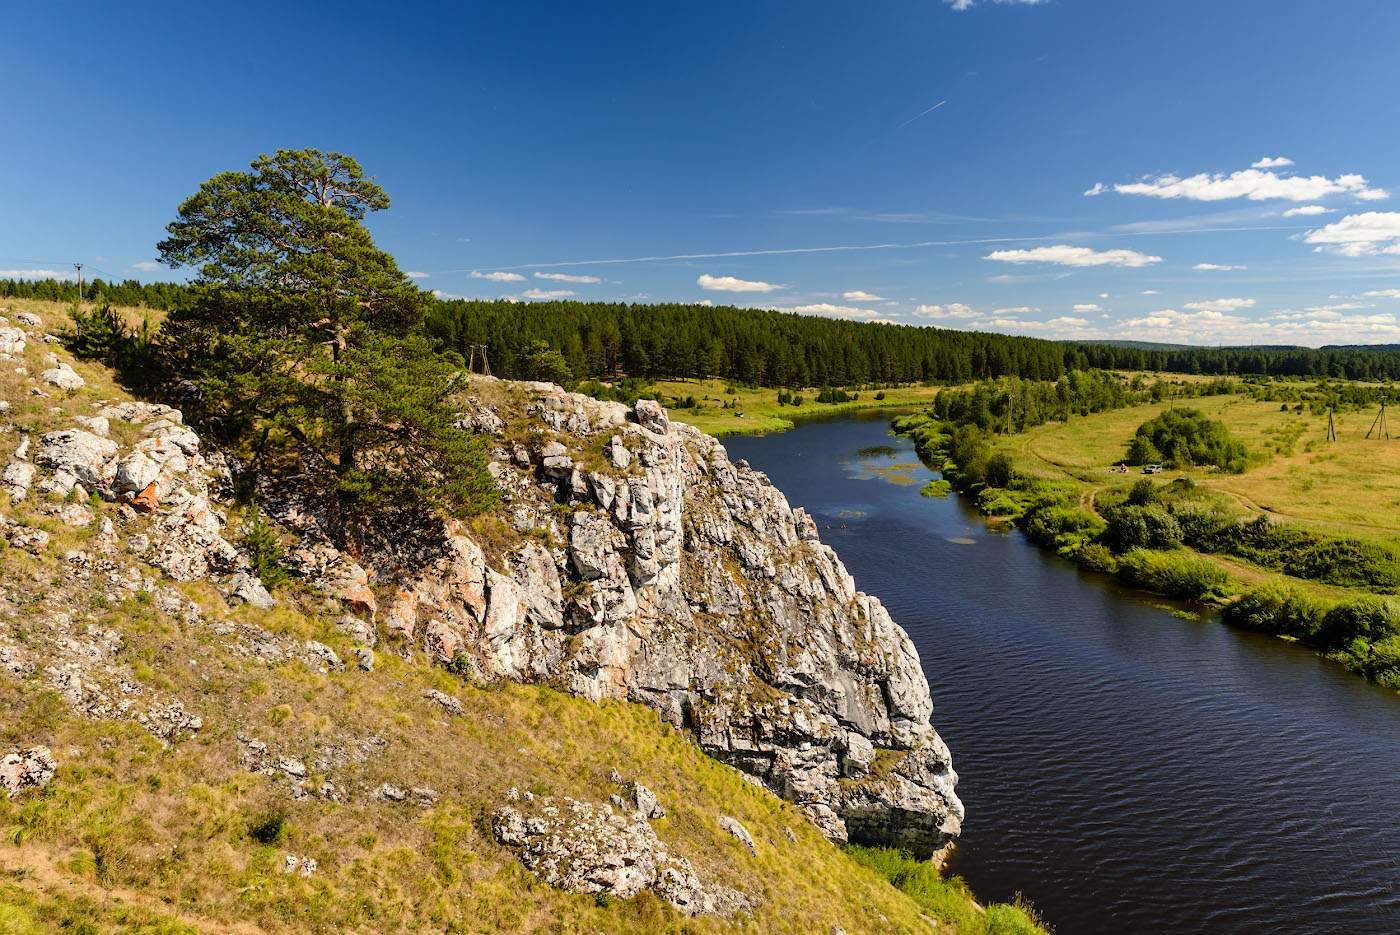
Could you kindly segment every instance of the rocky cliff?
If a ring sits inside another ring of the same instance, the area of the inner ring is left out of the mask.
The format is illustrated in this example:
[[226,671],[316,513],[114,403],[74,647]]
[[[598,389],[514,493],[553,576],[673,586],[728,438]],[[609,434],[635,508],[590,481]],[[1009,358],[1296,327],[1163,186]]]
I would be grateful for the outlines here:
[[[315,493],[294,479],[261,490],[262,506],[287,532],[291,570],[328,597],[363,666],[372,665],[374,649],[445,666],[478,682],[542,682],[589,699],[625,699],[653,707],[711,754],[799,807],[827,837],[933,853],[958,834],[962,813],[948,751],[931,724],[932,702],[915,648],[877,599],[860,592],[807,513],[793,508],[761,472],[729,460],[722,445],[643,400],[631,408],[565,392],[556,386],[477,379],[459,427],[489,437],[492,473],[503,496],[498,510],[469,524],[422,523],[371,538],[356,557],[334,548]],[[39,378],[18,367],[29,410],[52,393],[70,402],[17,431],[2,483],[13,504],[34,502],[45,522],[0,520],[0,531],[13,547],[41,554],[61,529],[99,526],[89,548],[66,553],[67,573],[115,601],[127,593],[154,593],[172,614],[188,613],[175,591],[161,590],[130,558],[177,582],[215,582],[228,601],[269,608],[275,603],[224,525],[235,464],[214,453],[171,407],[103,398],[82,409],[82,376],[47,351]],[[0,659],[16,675],[42,670],[69,705],[86,716],[135,719],[164,740],[198,731],[201,721],[179,698],[162,698],[112,664],[120,636],[81,632],[69,613],[56,645],[87,647],[57,661],[12,642],[0,641]],[[303,656],[320,669],[344,667],[339,657],[321,642],[286,648],[264,634],[229,630],[254,656]],[[27,342],[52,342],[32,319],[0,329],[5,355],[20,361]],[[96,507],[116,503],[115,516]]]
[[658,404],[643,399],[631,409],[548,386],[479,379],[461,428],[490,436],[493,475],[502,493],[501,520],[384,540],[358,563],[331,548],[314,501],[290,487],[266,491],[266,507],[303,540],[295,556],[308,580],[359,608],[363,625],[376,620],[390,645],[485,679],[547,682],[589,699],[627,699],[657,708],[669,722],[690,732],[704,750],[794,802],[833,840],[896,845],[929,855],[957,836],[963,814],[948,750],[931,724],[932,702],[916,649],[877,599],[860,592],[832,549],[820,542],[815,522],[746,462],[730,462],[720,442],[670,418]]

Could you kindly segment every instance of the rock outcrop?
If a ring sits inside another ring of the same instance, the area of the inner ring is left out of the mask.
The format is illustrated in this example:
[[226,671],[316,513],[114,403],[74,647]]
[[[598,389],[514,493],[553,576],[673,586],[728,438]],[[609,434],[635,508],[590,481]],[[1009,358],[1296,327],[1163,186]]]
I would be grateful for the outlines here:
[[[511,384],[485,379],[476,385],[495,405],[476,397],[462,427],[487,434],[508,530],[487,540],[451,524],[436,534],[367,551],[364,568],[320,543],[303,548],[322,556],[327,573],[308,577],[333,595],[352,600],[368,580],[394,595],[376,614],[391,651],[421,653],[480,679],[554,683],[582,697],[626,699],[652,706],[715,757],[742,770],[802,809],[833,840],[893,844],[929,855],[957,836],[962,818],[949,751],[931,725],[932,702],[916,649],[877,598],[861,593],[833,550],[819,542],[815,523],[755,469],[729,460],[722,445],[645,399],[632,408],[575,395],[548,384]],[[265,509],[313,543],[318,536],[317,507],[284,491],[264,494]]]
[[569,798],[538,797],[530,793],[509,790],[506,803],[493,815],[492,826],[497,841],[514,850],[527,868],[549,884],[581,894],[605,894],[629,899],[648,889],[687,915],[714,914],[729,916],[753,909],[753,901],[746,895],[730,888],[703,884],[687,859],[670,854],[651,826],[647,816],[617,814],[609,805],[597,805]]

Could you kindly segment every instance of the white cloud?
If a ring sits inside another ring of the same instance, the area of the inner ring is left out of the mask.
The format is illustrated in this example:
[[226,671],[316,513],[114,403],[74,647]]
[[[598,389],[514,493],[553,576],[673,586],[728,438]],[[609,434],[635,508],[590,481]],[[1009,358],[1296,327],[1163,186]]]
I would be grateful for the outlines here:
[[872,309],[826,303],[815,303],[801,306],[786,307],[779,310],[799,314],[825,317],[867,320],[873,321],[881,318],[880,313]]
[[1113,191],[1127,195],[1138,195],[1163,199],[1184,199],[1198,201],[1217,201],[1242,198],[1254,201],[1277,200],[1312,202],[1330,195],[1349,194],[1361,200],[1380,200],[1390,196],[1385,190],[1369,187],[1364,177],[1358,174],[1343,174],[1334,179],[1323,176],[1280,175],[1260,166],[1257,162],[1255,167],[1230,173],[1200,173],[1184,178],[1171,173],[1131,183],[1107,185],[1099,182],[1083,194],[1090,197]]
[[1040,311],[1040,307],[1022,306],[1008,307],[994,309],[992,315],[1015,315],[1032,313],[1036,313]]
[[1358,214],[1349,215],[1336,222],[1308,232],[1304,239],[1305,243],[1314,244],[1317,251],[1355,257],[1382,254],[1400,255],[1400,212],[1366,212]]
[[1226,265],[1202,262],[1195,265],[1193,269],[1199,271],[1232,271],[1245,270],[1247,267],[1243,265]]
[[533,276],[538,279],[579,284],[596,284],[602,282],[600,277],[589,275],[580,275],[560,273],[533,272]]
[[1049,320],[1046,324],[1053,327],[1087,327],[1089,320],[1079,317],[1061,316]]
[[697,285],[704,289],[712,291],[737,292],[746,293],[752,292],[763,293],[771,292],[784,288],[783,286],[762,281],[748,281],[729,276],[714,276],[707,274],[702,274],[697,279]]
[[1367,297],[1388,298],[1400,298],[1400,289],[1387,289],[1383,290],[1373,290],[1364,292],[1363,296]]
[[77,278],[74,271],[67,271],[47,269],[10,269],[8,270],[0,270],[0,278],[6,279],[29,280],[55,279],[60,280],[73,280]]
[[934,305],[924,304],[920,305],[913,310],[913,315],[934,319],[972,319],[980,317],[980,314],[969,306],[961,303],[953,303],[946,305]]
[[[951,6],[954,11],[962,12],[970,9],[976,5],[977,0],[944,0],[947,4]],[[1029,6],[1038,5],[1049,2],[1049,0],[990,0],[988,1],[1000,5],[1024,5]]]
[[131,269],[142,272],[153,272],[160,269],[160,263],[152,260],[145,260],[131,264]]
[[407,271],[404,275],[411,279],[420,279],[429,278],[430,274],[426,272],[412,271]]
[[1085,313],[1102,311],[1099,305],[1091,303],[1074,304],[1071,311]]
[[1185,307],[1197,311],[1208,311],[1223,312],[1255,307],[1256,299],[1235,297],[1233,298],[1223,298],[1187,303]]
[[1213,310],[1186,312],[1170,309],[1155,311],[1144,317],[1122,322],[1114,333],[1119,337],[1208,345],[1221,344],[1298,344],[1302,345],[1388,343],[1400,342],[1400,322],[1394,314],[1375,313],[1355,314],[1350,304],[1273,312],[1259,317],[1246,317]]
[[1097,298],[1105,300],[1111,297],[1108,293],[1100,293]]
[[1282,213],[1282,217],[1316,216],[1330,213],[1334,210],[1321,205],[1307,205],[1289,209]]
[[709,299],[702,299],[692,303],[700,306],[713,307],[713,301]]
[[473,271],[469,274],[470,278],[487,280],[494,282],[524,282],[526,277],[520,274],[512,272],[487,272]]
[[1065,245],[1057,245],[1030,249],[1002,250],[991,252],[983,259],[1017,264],[1028,263],[1049,263],[1074,267],[1088,267],[1111,266],[1137,268],[1161,262],[1162,258],[1124,249],[1097,251],[1090,248]]
[[1292,159],[1281,157],[1265,157],[1253,163],[1250,168],[1259,169],[1279,168],[1290,166],[1294,164]]
[[543,290],[536,288],[532,288],[525,291],[521,294],[523,298],[539,300],[547,300],[567,298],[575,295],[576,293],[570,290]]
[[884,301],[884,297],[876,295],[860,290],[847,291],[842,293],[842,298],[851,301]]
[[1158,290],[1150,289],[1140,291],[1140,295],[1148,296],[1159,295],[1160,293]]

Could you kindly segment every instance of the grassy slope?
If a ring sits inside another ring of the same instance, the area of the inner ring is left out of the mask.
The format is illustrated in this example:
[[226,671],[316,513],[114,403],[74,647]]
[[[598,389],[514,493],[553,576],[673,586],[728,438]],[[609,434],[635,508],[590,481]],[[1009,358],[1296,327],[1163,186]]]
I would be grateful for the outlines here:
[[[896,888],[880,873],[827,842],[789,805],[706,756],[649,708],[623,703],[594,704],[538,686],[476,686],[424,663],[381,652],[374,672],[315,673],[296,661],[273,666],[234,651],[210,624],[221,619],[254,623],[288,641],[317,639],[349,658],[350,644],[329,622],[335,612],[316,597],[284,589],[277,610],[230,609],[207,583],[179,587],[204,610],[205,623],[192,625],[169,618],[142,594],[113,607],[65,577],[60,556],[94,535],[37,518],[34,502],[11,508],[0,494],[0,509],[15,519],[43,523],[56,534],[47,554],[38,557],[7,548],[0,557],[0,584],[24,603],[16,617],[0,619],[7,636],[20,643],[57,609],[122,634],[118,659],[148,688],[183,699],[205,722],[197,736],[165,747],[133,723],[77,719],[40,674],[26,679],[0,677],[0,748],[47,744],[61,765],[46,790],[0,803],[0,930],[292,931],[345,930],[696,932],[731,930],[719,919],[686,920],[655,898],[605,902],[555,891],[526,872],[489,834],[487,818],[509,786],[603,802],[616,789],[606,778],[613,768],[652,787],[669,812],[656,829],[673,852],[689,858],[703,877],[760,897],[762,907],[740,927],[763,932],[929,931],[932,915],[942,931],[1031,931],[1021,915],[1000,909],[981,914],[965,891],[952,884],[936,906]],[[305,758],[328,743],[349,749],[371,734],[389,742],[385,752],[334,772],[336,784],[355,789],[430,786],[441,795],[433,808],[381,802],[359,793],[349,805],[289,797],[287,780],[252,773],[239,765],[239,731],[267,742],[276,753]],[[91,412],[95,400],[121,396],[102,367],[79,363],[91,386],[67,397],[31,398],[10,365],[0,366],[0,394],[17,404],[9,419],[37,430],[70,423],[66,413]],[[715,823],[722,813],[741,819],[759,844],[753,857]],[[429,686],[450,693],[465,705],[466,717],[451,717],[420,695]],[[273,844],[258,843],[250,829],[274,814],[286,817],[282,836]],[[286,853],[315,857],[320,867],[309,879],[281,872]],[[62,323],[61,308],[16,300],[10,309],[37,311],[56,330]],[[49,348],[31,341],[24,363],[36,374]]]
[[[1363,438],[1375,414],[1345,413],[1336,416],[1338,441],[1325,442],[1326,416],[1280,412],[1279,403],[1257,402],[1241,396],[1213,396],[1176,402],[1177,406],[1196,408],[1222,421],[1263,461],[1239,476],[1205,471],[1166,471],[1155,479],[1163,483],[1187,473],[1200,485],[1226,495],[1243,516],[1264,513],[1327,534],[1400,542],[1400,440],[1388,444]],[[995,445],[1012,455],[1017,471],[1033,476],[1075,482],[1081,487],[1081,505],[1087,508],[1106,491],[1131,485],[1141,474],[1113,474],[1111,465],[1122,457],[1136,428],[1169,406],[1164,403],[1127,408],[1040,426],[1019,435],[996,438]],[[1357,591],[1287,576],[1231,556],[1203,555],[1229,573],[1242,586],[1255,586],[1270,581],[1286,582],[1330,602],[1357,595]]]

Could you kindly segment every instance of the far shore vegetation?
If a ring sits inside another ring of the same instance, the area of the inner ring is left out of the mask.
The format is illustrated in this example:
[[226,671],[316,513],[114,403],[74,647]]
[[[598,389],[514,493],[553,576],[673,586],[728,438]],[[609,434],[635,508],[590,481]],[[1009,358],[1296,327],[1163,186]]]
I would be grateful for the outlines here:
[[942,391],[927,411],[895,419],[896,430],[910,436],[925,463],[974,500],[983,514],[1016,524],[1034,541],[1093,571],[1116,575],[1134,586],[1177,599],[1221,606],[1224,622],[1300,642],[1387,688],[1400,688],[1400,443],[1366,435],[1391,387],[1351,382],[1265,379],[1186,381],[1092,371],[1053,383],[1003,380]]

